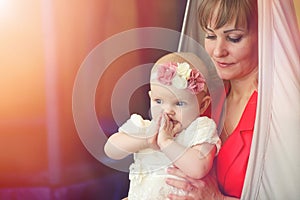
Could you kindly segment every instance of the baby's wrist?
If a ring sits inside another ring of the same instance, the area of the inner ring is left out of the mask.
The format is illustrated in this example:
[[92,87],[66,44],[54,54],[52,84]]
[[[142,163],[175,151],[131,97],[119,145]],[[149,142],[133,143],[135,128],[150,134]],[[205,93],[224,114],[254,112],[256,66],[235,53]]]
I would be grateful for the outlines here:
[[156,137],[149,137],[151,138],[146,138],[144,141],[143,146],[144,144],[144,148],[142,149],[151,148],[157,150],[159,150],[159,147],[157,143]]
[[159,146],[161,150],[169,146],[174,140],[172,139],[168,139],[170,138],[166,139],[158,143],[158,147]]
[[180,157],[181,157],[186,150],[186,147],[183,146],[179,144],[175,141],[173,140],[169,140],[168,143],[164,143],[164,145],[161,149],[161,150],[170,160],[175,161]]

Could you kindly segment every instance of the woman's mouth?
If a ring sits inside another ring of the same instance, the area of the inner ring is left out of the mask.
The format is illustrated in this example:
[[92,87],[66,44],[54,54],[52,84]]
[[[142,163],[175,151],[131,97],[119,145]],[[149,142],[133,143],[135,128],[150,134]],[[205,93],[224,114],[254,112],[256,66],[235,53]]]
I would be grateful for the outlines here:
[[218,67],[223,68],[227,68],[233,65],[233,63],[220,62],[216,61],[214,62],[216,63]]

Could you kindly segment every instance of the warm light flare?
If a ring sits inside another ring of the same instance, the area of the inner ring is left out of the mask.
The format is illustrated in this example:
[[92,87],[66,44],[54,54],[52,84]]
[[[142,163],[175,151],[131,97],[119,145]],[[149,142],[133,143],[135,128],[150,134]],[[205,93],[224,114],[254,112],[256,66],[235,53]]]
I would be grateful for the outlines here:
[[14,0],[0,0],[0,22],[1,26],[0,33],[0,90],[1,94],[0,99],[0,178],[2,184],[13,178],[9,177],[13,175],[32,173],[47,169],[47,154],[45,121],[45,76],[44,59],[40,5],[36,2],[29,2]]

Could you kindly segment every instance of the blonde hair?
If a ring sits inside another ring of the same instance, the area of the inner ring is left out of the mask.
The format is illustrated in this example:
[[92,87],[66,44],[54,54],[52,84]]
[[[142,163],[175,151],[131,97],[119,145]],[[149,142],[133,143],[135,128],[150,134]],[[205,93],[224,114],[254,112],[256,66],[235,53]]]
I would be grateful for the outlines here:
[[[234,22],[236,27],[245,25],[248,30],[251,25],[257,25],[257,0],[203,0],[200,5],[198,9],[199,18],[199,22],[202,29],[205,30],[212,24],[214,25],[213,29],[218,29],[229,23]],[[211,20],[214,18],[214,21]]]

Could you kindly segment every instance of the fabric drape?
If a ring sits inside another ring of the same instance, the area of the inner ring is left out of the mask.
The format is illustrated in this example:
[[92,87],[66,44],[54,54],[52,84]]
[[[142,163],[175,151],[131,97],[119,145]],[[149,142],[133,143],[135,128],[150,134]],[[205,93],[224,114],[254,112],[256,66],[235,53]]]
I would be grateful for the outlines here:
[[300,168],[300,158],[297,152],[300,144],[300,67],[299,59],[300,45],[300,39],[293,1],[289,0],[258,0],[259,28],[259,84],[258,88],[259,94],[255,129],[246,178],[243,191],[242,199],[299,199],[300,195],[300,176],[299,172]]

